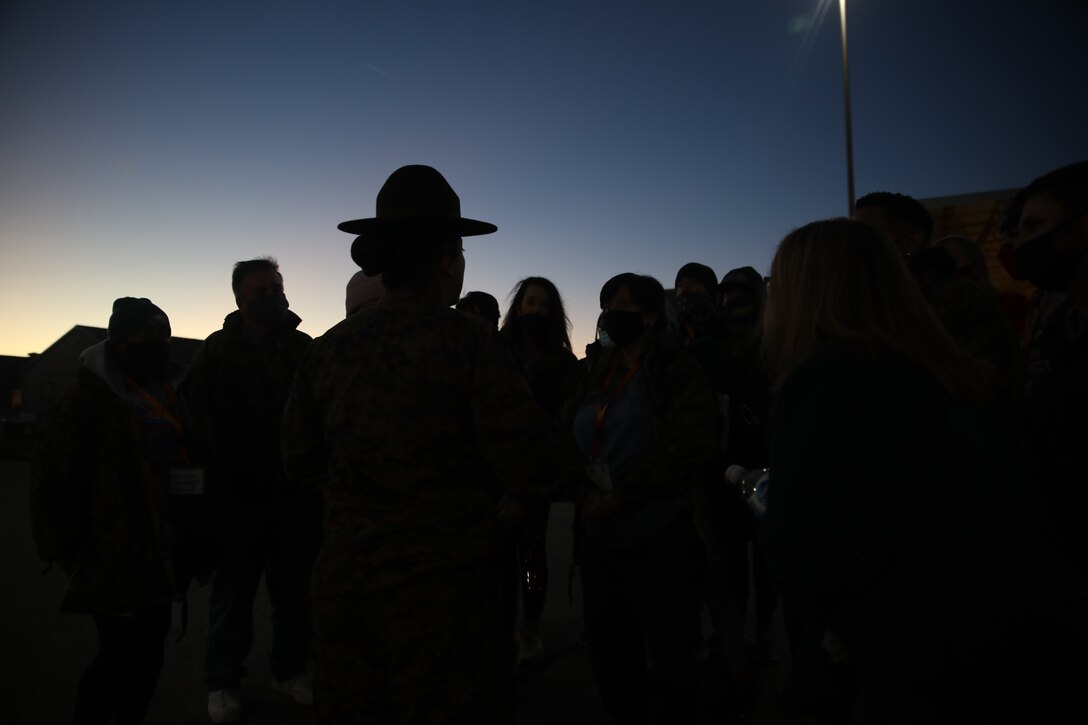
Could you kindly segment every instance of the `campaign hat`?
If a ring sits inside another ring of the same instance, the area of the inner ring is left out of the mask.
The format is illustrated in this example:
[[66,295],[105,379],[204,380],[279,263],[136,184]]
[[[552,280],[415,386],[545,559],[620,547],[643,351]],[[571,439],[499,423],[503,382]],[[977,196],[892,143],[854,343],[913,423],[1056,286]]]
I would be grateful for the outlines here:
[[423,165],[406,165],[391,174],[377,195],[374,217],[351,220],[340,223],[338,229],[358,236],[352,245],[352,259],[362,267],[372,266],[373,251],[366,248],[389,243],[484,235],[497,231],[496,225],[462,216],[459,198],[442,174],[432,167]]

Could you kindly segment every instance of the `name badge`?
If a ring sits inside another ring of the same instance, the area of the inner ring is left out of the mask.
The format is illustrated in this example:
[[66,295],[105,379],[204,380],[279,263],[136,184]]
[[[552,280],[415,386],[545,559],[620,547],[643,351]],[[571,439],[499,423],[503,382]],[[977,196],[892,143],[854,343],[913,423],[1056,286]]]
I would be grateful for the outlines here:
[[175,495],[202,495],[204,491],[204,469],[189,467],[176,467],[170,469],[169,493]]
[[588,478],[599,491],[604,492],[611,492],[613,489],[609,465],[605,463],[589,463],[585,468]]

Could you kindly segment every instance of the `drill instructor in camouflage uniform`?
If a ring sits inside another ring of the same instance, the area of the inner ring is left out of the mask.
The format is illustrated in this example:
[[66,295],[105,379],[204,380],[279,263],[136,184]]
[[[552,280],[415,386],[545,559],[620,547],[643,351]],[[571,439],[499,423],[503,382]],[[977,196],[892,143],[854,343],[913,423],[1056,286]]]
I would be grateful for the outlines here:
[[290,477],[324,487],[326,509],[323,547],[314,570],[313,588],[317,667],[315,697],[320,723],[504,723],[513,721],[512,675],[514,656],[512,623],[506,614],[509,550],[501,547],[510,503],[548,500],[554,432],[491,327],[478,318],[450,309],[460,295],[465,265],[461,237],[495,232],[496,226],[461,217],[458,197],[440,173],[427,166],[406,166],[393,173],[377,196],[377,217],[342,223],[339,229],[359,235],[352,246],[352,257],[369,275],[381,271],[386,293],[379,305],[358,312],[316,340],[299,369],[283,420],[283,455]]

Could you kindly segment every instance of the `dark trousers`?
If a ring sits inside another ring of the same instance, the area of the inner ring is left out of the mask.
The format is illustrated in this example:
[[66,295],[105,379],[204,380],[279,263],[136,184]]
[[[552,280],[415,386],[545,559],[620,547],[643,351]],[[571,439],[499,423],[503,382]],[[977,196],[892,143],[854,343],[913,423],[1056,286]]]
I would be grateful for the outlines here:
[[708,557],[705,597],[717,640],[729,677],[739,682],[750,681],[746,628],[751,572],[748,550],[754,526],[754,519],[746,503],[735,488],[729,487],[707,495],[713,506],[711,518],[715,534]]
[[778,603],[779,597],[773,586],[768,568],[757,535],[752,540],[752,580],[754,585],[755,603],[755,622],[757,635],[763,632],[769,632],[773,627],[774,616]]
[[230,522],[222,562],[212,578],[205,665],[208,688],[214,690],[237,686],[246,673],[244,665],[252,646],[254,600],[263,574],[272,608],[273,635],[270,656],[273,675],[281,683],[304,672],[311,652],[312,632],[309,586],[317,545],[314,529],[320,525],[307,500],[297,506],[251,506],[236,514]]
[[700,595],[705,559],[704,549],[687,512],[682,512],[648,542],[638,546],[617,550],[602,549],[588,534],[582,540],[582,571],[591,664],[597,687],[607,711],[616,725],[651,722],[684,724],[698,722],[698,698],[696,652],[700,635]]
[[546,558],[546,534],[550,510],[550,504],[527,506],[520,539],[518,543],[519,575],[524,622],[534,627],[541,619],[547,592],[548,578],[548,570]]
[[143,722],[163,665],[165,636],[170,627],[171,603],[166,601],[142,609],[131,616],[116,616],[96,615],[94,619],[99,638],[98,652],[80,679],[74,721],[78,725],[104,725],[112,720],[117,725],[135,725]]

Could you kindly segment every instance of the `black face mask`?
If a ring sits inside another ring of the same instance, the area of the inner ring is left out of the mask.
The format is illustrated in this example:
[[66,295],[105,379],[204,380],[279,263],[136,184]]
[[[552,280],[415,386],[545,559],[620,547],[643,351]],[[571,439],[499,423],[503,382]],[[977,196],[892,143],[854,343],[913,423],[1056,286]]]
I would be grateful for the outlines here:
[[1022,243],[1012,251],[1012,265],[1020,279],[1027,279],[1035,287],[1042,290],[1063,292],[1068,290],[1079,267],[1079,262],[1084,256],[1083,252],[1074,256],[1067,256],[1058,252],[1055,243],[1056,232],[1080,220],[1081,215],[1075,215],[1052,229]]
[[129,344],[123,353],[118,355],[118,365],[124,374],[137,383],[145,383],[165,380],[170,357],[169,342],[164,340],[149,340],[141,342]]
[[728,323],[746,323],[755,317],[757,312],[757,303],[755,298],[748,294],[739,294],[723,302],[723,315]]
[[610,340],[618,347],[623,347],[635,341],[647,327],[642,312],[610,310],[601,315],[601,328],[607,333]]
[[280,293],[252,298],[247,303],[247,316],[259,324],[269,327],[275,327],[282,321],[289,306],[288,300],[284,294]]
[[681,296],[677,299],[680,317],[684,322],[697,323],[713,319],[716,313],[714,299],[709,293],[693,293]]
[[543,315],[537,314],[523,314],[514,319],[516,326],[526,338],[530,339],[538,343],[546,341],[549,330],[549,319]]

